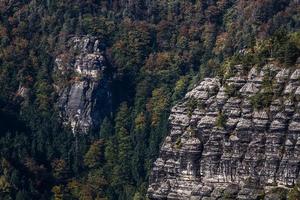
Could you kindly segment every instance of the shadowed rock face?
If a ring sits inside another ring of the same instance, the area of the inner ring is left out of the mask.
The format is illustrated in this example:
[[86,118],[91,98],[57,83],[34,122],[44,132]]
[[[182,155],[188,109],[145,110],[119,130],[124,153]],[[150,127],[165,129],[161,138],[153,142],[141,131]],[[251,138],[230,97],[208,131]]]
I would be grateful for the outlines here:
[[57,78],[55,85],[58,93],[58,100],[57,105],[59,109],[61,117],[64,121],[65,124],[71,126],[73,133],[87,133],[90,129],[98,127],[105,114],[110,113],[111,101],[111,95],[109,85],[110,79],[109,70],[103,53],[100,46],[101,44],[97,38],[89,36],[82,37],[74,37],[70,39],[64,52],[57,56],[56,61],[56,67],[55,74]]
[[[256,199],[271,188],[277,186],[292,186],[299,177],[300,159],[300,69],[283,69],[270,64],[260,69],[253,68],[248,73],[243,72],[241,66],[235,66],[236,74],[224,81],[214,78],[207,78],[186,95],[184,100],[172,108],[170,118],[170,131],[161,148],[159,157],[155,162],[150,178],[150,184],[148,190],[149,199],[218,199],[219,197],[233,199]],[[259,95],[271,89],[273,94],[266,105],[261,108],[254,107],[255,103],[261,103],[263,99],[257,98],[265,95]]]

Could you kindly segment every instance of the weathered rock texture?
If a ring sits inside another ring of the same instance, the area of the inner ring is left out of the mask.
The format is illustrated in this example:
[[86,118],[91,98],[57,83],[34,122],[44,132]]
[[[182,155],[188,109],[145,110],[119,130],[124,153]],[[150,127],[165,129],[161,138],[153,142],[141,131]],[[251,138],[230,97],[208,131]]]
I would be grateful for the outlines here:
[[[235,66],[235,75],[223,81],[217,78],[207,78],[186,95],[183,101],[172,108],[170,118],[170,133],[166,138],[161,148],[159,157],[155,162],[150,178],[150,184],[148,190],[149,199],[242,199],[249,200],[259,198],[271,188],[277,186],[284,187],[293,185],[299,177],[300,159],[300,69],[283,69],[270,64],[260,69],[253,68],[248,72],[243,72],[243,67]],[[262,108],[255,108],[256,104],[263,102],[262,94],[271,89],[274,93]]]
[[98,126],[102,118],[110,111],[111,103],[109,83],[110,79],[109,71],[104,54],[101,48],[101,41],[94,37],[88,36],[82,37],[74,37],[70,39],[64,51],[56,57],[55,84],[58,95],[58,100],[57,105],[59,109],[61,117],[66,125],[70,125],[72,129],[73,133],[85,133]]

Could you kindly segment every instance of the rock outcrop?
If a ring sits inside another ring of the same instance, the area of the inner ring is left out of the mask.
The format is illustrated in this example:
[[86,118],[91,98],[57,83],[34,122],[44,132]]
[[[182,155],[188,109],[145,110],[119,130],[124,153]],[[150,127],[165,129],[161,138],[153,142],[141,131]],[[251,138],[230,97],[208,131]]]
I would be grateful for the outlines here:
[[101,41],[94,37],[88,36],[81,37],[74,37],[70,39],[64,51],[56,57],[56,68],[54,73],[55,85],[58,95],[58,99],[57,106],[60,112],[61,117],[66,125],[69,125],[74,133],[86,133],[93,128],[98,127],[101,120],[110,110],[111,105],[110,78],[109,70],[101,44]]
[[242,66],[235,66],[235,75],[222,81],[218,78],[207,78],[192,90],[186,94],[185,99],[173,107],[169,118],[170,124],[170,131],[161,148],[159,157],[155,162],[150,178],[150,183],[147,196],[151,199],[201,199],[205,200],[220,199],[243,199],[248,200],[262,198],[270,199],[267,194],[270,189],[276,187],[288,187],[293,186],[299,177],[300,165],[300,69],[284,69],[268,64],[260,69],[254,68],[248,72],[244,72]]

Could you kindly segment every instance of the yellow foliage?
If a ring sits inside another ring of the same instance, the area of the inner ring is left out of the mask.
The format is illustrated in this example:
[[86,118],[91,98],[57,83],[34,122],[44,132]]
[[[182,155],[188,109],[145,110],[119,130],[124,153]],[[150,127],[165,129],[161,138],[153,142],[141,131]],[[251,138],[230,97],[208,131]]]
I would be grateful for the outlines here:
[[51,164],[51,165],[53,169],[53,173],[56,178],[58,178],[64,173],[66,166],[66,164],[64,160],[62,159],[55,159]]
[[69,181],[67,185],[68,190],[70,190],[71,194],[76,197],[78,197],[80,192],[80,188],[81,184],[76,180],[72,179],[74,180]]
[[169,101],[169,97],[165,89],[161,88],[158,88],[153,90],[151,99],[149,101],[147,104],[147,109],[150,113],[151,112],[152,117],[151,119],[152,123],[150,123],[154,126],[156,126],[158,124],[161,113],[167,109],[168,107]]
[[295,33],[291,33],[290,36],[291,40],[299,50],[300,48],[300,32],[293,32]]
[[61,185],[57,186],[54,186],[51,191],[54,193],[54,200],[63,200],[63,189]]
[[0,193],[6,193],[10,191],[11,186],[10,184],[5,177],[6,176],[0,176]]
[[146,120],[145,116],[143,112],[139,113],[135,119],[135,127],[136,131],[138,130],[142,130],[145,125],[146,121]]

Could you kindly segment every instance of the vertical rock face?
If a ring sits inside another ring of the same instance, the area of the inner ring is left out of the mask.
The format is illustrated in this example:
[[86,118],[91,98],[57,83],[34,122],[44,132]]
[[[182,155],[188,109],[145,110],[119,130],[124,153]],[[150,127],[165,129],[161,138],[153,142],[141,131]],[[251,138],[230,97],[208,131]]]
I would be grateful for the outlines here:
[[159,157],[154,164],[150,179],[150,184],[148,190],[149,199],[217,199],[226,197],[226,199],[257,199],[273,187],[292,186],[299,177],[300,165],[300,69],[283,69],[270,64],[260,69],[254,68],[247,72],[243,72],[241,66],[235,66],[235,75],[222,82],[219,78],[207,78],[186,95],[184,100],[172,108],[170,118],[170,131],[161,148]]
[[110,110],[111,100],[110,96],[111,96],[109,84],[110,80],[109,70],[105,58],[104,54],[101,48],[101,41],[94,37],[88,36],[76,37],[71,38],[66,46],[65,51],[58,55],[56,59],[55,80],[55,84],[58,95],[58,100],[57,105],[64,123],[71,126],[73,133],[87,133],[89,130],[98,126],[101,120]]

